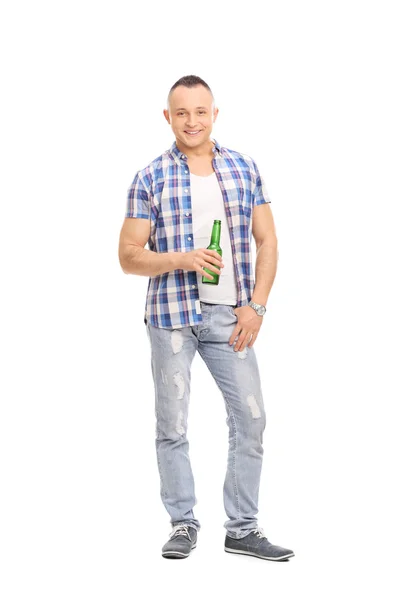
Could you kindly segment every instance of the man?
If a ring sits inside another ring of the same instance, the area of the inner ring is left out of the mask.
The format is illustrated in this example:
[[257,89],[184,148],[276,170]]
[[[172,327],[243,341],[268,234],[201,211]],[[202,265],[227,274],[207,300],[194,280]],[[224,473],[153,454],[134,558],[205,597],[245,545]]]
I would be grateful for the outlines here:
[[[210,137],[218,113],[211,90],[205,81],[195,76],[186,76],[177,81],[170,90],[164,115],[175,136],[175,141],[170,149],[137,173],[128,191],[126,216],[120,235],[119,260],[124,273],[149,276],[144,320],[151,348],[151,363],[155,389],[156,446],[162,501],[171,518],[172,532],[161,553],[165,558],[185,558],[195,547],[200,524],[192,512],[195,504],[194,481],[188,454],[187,423],[190,389],[190,366],[196,351],[200,354],[222,392],[226,405],[229,440],[228,466],[224,486],[224,506],[227,513],[225,551],[277,561],[295,556],[291,550],[270,544],[256,520],[263,450],[265,414],[257,363],[253,347],[263,321],[267,299],[275,277],[278,257],[277,242],[268,196],[255,162],[249,157],[222,147]],[[214,250],[207,250],[214,219],[221,220],[221,255]],[[255,286],[251,261],[251,237],[253,233],[257,248]],[[220,274],[218,286],[202,283],[202,276],[213,279],[204,269]]]

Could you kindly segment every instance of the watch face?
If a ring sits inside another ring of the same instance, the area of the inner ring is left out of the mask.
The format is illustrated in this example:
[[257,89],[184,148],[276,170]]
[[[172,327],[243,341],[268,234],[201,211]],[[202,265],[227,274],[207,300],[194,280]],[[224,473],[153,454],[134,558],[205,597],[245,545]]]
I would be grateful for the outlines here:
[[258,313],[261,317],[262,316],[265,314],[266,310],[267,309],[263,306],[262,306],[258,309]]

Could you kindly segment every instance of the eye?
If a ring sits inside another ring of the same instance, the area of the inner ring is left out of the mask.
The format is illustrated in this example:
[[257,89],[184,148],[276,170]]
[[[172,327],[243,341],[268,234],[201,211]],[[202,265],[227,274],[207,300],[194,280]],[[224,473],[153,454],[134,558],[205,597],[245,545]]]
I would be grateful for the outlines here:
[[206,114],[206,111],[199,111],[198,114],[203,115],[201,114]]
[[177,113],[177,116],[184,116],[185,113],[184,112],[181,112]]

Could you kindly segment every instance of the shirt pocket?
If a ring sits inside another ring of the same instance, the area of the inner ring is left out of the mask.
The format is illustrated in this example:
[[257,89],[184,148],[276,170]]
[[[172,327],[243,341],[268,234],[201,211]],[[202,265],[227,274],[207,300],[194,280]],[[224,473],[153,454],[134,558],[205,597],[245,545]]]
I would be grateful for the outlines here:
[[179,225],[181,210],[178,196],[172,193],[166,185],[160,197],[159,213],[158,216],[158,227],[174,227]]
[[249,190],[241,186],[237,186],[230,196],[228,204],[234,225],[240,225],[239,221],[250,222],[252,214],[252,196]]

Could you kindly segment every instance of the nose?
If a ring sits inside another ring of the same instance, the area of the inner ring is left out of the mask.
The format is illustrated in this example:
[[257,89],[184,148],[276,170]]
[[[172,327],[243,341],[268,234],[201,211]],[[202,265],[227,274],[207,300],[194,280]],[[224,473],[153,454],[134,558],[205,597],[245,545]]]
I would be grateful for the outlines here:
[[197,122],[196,118],[193,116],[189,116],[187,120],[187,121],[186,125],[191,128],[195,127],[195,126]]

